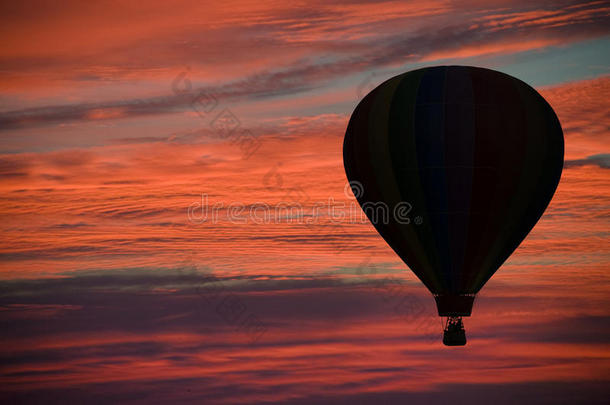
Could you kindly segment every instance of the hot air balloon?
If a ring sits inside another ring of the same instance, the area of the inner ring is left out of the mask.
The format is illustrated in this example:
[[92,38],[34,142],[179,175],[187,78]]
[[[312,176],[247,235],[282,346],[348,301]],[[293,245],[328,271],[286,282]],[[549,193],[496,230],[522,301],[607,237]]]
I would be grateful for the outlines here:
[[[343,149],[345,171],[358,201],[377,231],[434,296],[439,316],[446,317],[443,343],[450,346],[466,345],[466,338],[462,318],[471,314],[475,296],[524,239],[542,215],[556,190],[563,167],[564,144],[561,126],[552,108],[538,92],[522,81],[498,71],[471,66],[437,66],[410,71],[387,80],[364,97],[354,110],[347,127]],[[376,209],[365,209],[383,202],[392,215],[380,217]],[[399,213],[409,209],[409,218]]]

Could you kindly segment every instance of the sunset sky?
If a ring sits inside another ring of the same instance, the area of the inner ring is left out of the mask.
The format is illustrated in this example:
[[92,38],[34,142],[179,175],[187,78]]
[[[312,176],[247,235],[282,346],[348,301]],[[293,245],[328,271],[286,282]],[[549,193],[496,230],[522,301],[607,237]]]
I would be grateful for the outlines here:
[[[514,0],[293,2],[277,1],[148,1],[145,8],[132,1],[1,2],[0,8],[0,216],[0,403],[80,403],[94,399],[102,403],[275,403],[304,404],[443,403],[452,398],[458,403],[605,403],[610,395],[610,2]],[[554,109],[563,127],[566,147],[564,173],[554,198],[535,229],[481,291],[465,324],[469,341],[464,348],[449,348],[441,344],[442,326],[431,295],[365,220],[346,184],[341,147],[348,119],[359,100],[383,80],[414,68],[450,64],[481,66],[508,73],[535,87]],[[273,209],[283,203],[301,206],[297,214]],[[337,219],[333,207],[347,214]]]

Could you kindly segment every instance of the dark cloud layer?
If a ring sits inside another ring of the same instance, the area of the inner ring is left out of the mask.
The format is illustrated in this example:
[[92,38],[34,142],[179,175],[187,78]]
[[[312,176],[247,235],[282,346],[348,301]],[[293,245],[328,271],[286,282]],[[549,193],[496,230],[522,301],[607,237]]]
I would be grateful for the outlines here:
[[[314,360],[333,368],[333,351],[317,353],[315,347],[341,347],[349,345],[360,350],[377,345],[411,344],[410,355],[414,360],[425,354],[428,364],[442,363],[445,353],[438,346],[440,329],[432,298],[424,288],[390,276],[349,281],[335,277],[255,275],[214,276],[208,269],[186,265],[171,269],[138,269],[68,273],[60,278],[4,281],[0,283],[0,327],[4,350],[0,352],[0,378],[18,383],[0,388],[0,399],[6,403],[62,403],[90,398],[101,403],[157,403],[178,402],[233,403],[247,397],[263,403],[280,392],[299,392],[298,382],[281,382],[283,374],[304,371],[270,368],[263,363],[249,363],[248,354],[285,353],[290,361],[305,364]],[[595,381],[575,385],[552,382],[462,385],[439,384],[427,389],[365,393],[367,385],[376,382],[401,381],[421,377],[419,367],[376,364],[353,369],[366,380],[338,383],[332,391],[287,396],[281,402],[294,404],[315,403],[427,403],[453,398],[455,403],[509,403],[527,401],[529,395],[535,395],[537,404],[557,403],[558,394],[569,403],[582,399],[591,404],[601,403],[606,388]],[[605,343],[610,337],[609,317],[595,315],[567,316],[538,321],[535,325],[511,321],[474,329],[469,335],[475,342],[495,341],[497,345],[524,344],[592,345]],[[88,370],[129,367],[130,362],[154,361],[182,368],[201,369],[201,357],[235,359],[226,363],[234,371],[223,371],[217,375],[188,378],[156,375],[153,381],[144,376],[131,380],[112,378],[113,382],[44,387],[44,381],[65,378],[69,380]],[[521,294],[511,295],[501,289],[483,296],[476,306],[477,317],[502,319],[516,308],[557,308],[545,298]],[[253,316],[264,328],[255,341],[232,321],[226,302],[237,304],[241,312]],[[516,356],[513,363],[493,366],[506,371],[565,364],[561,358],[529,358]],[[388,321],[401,329],[400,339],[375,330]],[[356,334],[340,335],[329,333],[351,325],[360,325]],[[163,336],[195,336],[189,340],[168,339]],[[31,381],[39,381],[43,384],[29,389]],[[293,348],[315,348],[305,352]],[[578,305],[563,301],[563,306]],[[475,361],[471,353],[468,365]]]
[[[357,404],[361,405],[396,404],[423,405],[448,403],[463,405],[485,404],[506,405],[531,402],[541,405],[571,405],[576,404],[605,405],[610,390],[604,381],[566,383],[557,381],[507,384],[446,384],[436,392],[400,392],[362,393],[349,395],[335,395],[331,393],[283,401],[287,405],[348,405]],[[189,403],[227,403],[226,391],[245,396],[261,394],[261,390],[252,387],[229,384],[211,387],[208,380],[191,378],[166,381],[92,384],[76,388],[54,389],[38,389],[22,394],[0,393],[0,398],[6,403],[46,403],[50,404],[73,403],[85,403],[100,404],[111,403],[146,404],[161,404],[170,402]],[[261,405],[276,404],[276,401],[259,401]],[[354,390],[361,387],[356,384]]]

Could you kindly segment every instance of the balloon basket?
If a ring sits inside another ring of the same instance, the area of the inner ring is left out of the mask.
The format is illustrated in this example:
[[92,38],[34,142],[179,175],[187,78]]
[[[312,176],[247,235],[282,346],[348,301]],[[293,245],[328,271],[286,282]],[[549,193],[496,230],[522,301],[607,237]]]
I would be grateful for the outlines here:
[[447,318],[444,330],[443,340],[443,344],[447,346],[462,346],[466,345],[466,337],[461,316],[451,316]]

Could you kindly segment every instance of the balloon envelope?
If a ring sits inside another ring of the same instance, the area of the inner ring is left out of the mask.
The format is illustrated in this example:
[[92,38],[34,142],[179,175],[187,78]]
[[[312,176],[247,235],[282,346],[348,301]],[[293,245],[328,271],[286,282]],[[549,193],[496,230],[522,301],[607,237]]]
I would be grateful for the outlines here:
[[[474,296],[518,246],[540,218],[555,192],[562,172],[564,148],[562,129],[554,111],[538,92],[525,83],[504,73],[482,68],[463,66],[438,66],[411,71],[389,79],[366,95],[353,112],[346,133],[343,148],[345,171],[360,205],[383,238],[435,296],[440,315],[470,315]],[[388,213],[382,213],[381,205],[387,206]]]

